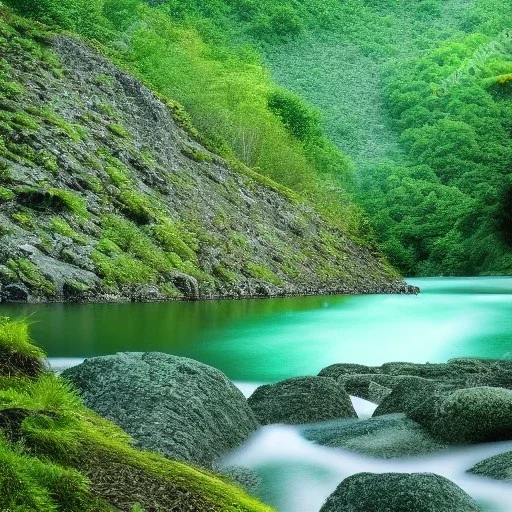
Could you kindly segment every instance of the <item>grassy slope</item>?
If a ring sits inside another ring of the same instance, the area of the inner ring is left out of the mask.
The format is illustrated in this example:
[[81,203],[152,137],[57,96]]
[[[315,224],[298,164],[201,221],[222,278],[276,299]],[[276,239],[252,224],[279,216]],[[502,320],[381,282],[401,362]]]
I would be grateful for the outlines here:
[[75,393],[65,382],[45,370],[39,362],[42,352],[31,343],[25,322],[1,318],[0,323],[0,509],[16,512],[110,512],[116,510],[129,512],[136,502],[162,512],[168,510],[206,512],[271,512],[271,509],[245,494],[242,490],[203,470],[131,448],[129,437],[117,427],[96,415],[84,407]]
[[512,271],[510,222],[512,149],[510,137],[510,98],[507,87],[511,70],[510,51],[488,57],[476,77],[467,75],[442,98],[434,96],[435,86],[457,69],[461,69],[511,24],[503,2],[494,0],[424,0],[415,2],[393,1],[349,0],[342,2],[307,0],[303,2],[260,2],[256,10],[250,1],[215,2],[209,10],[192,1],[181,7],[199,27],[205,17],[232,41],[252,41],[261,51],[278,82],[303,96],[325,114],[327,134],[355,162],[360,189],[359,200],[372,218],[379,242],[394,264],[408,274],[447,274],[508,273]]

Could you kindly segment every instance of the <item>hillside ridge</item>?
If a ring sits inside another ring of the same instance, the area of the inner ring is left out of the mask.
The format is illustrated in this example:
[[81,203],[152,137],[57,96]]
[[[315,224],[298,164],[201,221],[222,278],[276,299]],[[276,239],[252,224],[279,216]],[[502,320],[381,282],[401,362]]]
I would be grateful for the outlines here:
[[229,163],[203,147],[180,106],[156,96],[146,87],[87,44],[71,35],[48,34],[40,26],[0,12],[0,24],[3,76],[0,89],[0,266],[1,300],[6,302],[150,300],[258,297],[326,293],[412,292],[377,252],[350,239],[289,191],[239,164]]

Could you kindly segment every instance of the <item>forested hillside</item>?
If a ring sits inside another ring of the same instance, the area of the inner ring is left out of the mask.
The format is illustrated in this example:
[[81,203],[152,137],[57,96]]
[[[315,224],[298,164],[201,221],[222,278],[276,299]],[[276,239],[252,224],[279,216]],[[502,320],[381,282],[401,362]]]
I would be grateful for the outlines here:
[[206,2],[154,1],[169,17],[184,26],[194,27],[209,44],[222,47],[227,43],[241,51],[251,43],[263,57],[274,79],[307,100],[323,114],[325,134],[353,161],[356,171],[358,200],[370,216],[376,238],[393,263],[407,274],[444,275],[512,273],[512,198],[511,86],[512,80],[512,10],[507,0],[469,0],[373,1],[369,0],[256,2],[246,0]]
[[310,0],[292,1],[218,0],[205,2],[198,0],[75,0],[57,1],[9,0],[18,12],[102,42],[111,54],[158,91],[183,103],[208,148],[223,156],[236,159],[305,197],[341,228],[361,240],[374,240],[404,274],[417,275],[505,274],[512,272],[512,177],[512,101],[511,97],[512,69],[512,11],[504,0],[421,0],[416,2],[359,0]]
[[[348,198],[352,172],[349,162],[322,133],[318,113],[297,96],[273,85],[263,66],[258,63],[253,50],[216,46],[202,39],[197,30],[175,22],[166,13],[141,3],[66,1],[62,2],[12,2],[18,13],[0,5],[0,302],[201,299],[221,297],[256,297],[324,293],[411,292],[371,243],[363,238],[366,227],[361,210]],[[189,114],[175,99],[185,102]]]

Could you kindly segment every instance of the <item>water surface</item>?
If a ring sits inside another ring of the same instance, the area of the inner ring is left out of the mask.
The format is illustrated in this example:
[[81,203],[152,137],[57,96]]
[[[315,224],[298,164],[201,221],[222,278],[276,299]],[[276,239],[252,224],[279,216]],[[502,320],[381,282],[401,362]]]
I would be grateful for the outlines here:
[[327,365],[338,362],[355,362],[373,365],[395,360],[418,362],[441,362],[453,357],[467,356],[509,358],[512,351],[512,278],[508,277],[478,278],[442,278],[408,279],[409,283],[419,286],[423,292],[417,296],[384,295],[307,297],[258,300],[228,301],[76,305],[68,304],[32,305],[28,306],[0,305],[0,315],[28,315],[32,324],[33,336],[52,358],[80,358],[125,351],[160,351],[193,358],[219,368],[234,380],[251,381],[273,381],[292,376],[314,374]]

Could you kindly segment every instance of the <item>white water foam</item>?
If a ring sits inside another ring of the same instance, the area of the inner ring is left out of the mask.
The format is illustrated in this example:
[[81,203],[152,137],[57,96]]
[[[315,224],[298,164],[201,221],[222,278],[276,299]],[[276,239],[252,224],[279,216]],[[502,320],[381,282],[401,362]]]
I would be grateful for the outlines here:
[[80,364],[86,359],[83,358],[47,358],[47,362],[52,370],[56,373],[59,374],[66,369]]
[[512,450],[512,442],[492,443],[457,449],[427,456],[402,459],[386,460],[358,455],[347,451],[313,444],[301,437],[298,428],[292,426],[272,425],[261,428],[243,447],[224,459],[223,464],[247,466],[254,469],[263,476],[270,471],[272,475],[271,483],[265,486],[265,477],[261,498],[272,502],[279,512],[313,512],[319,510],[327,497],[331,494],[342,480],[351,475],[362,472],[382,473],[389,472],[429,472],[444,476],[458,485],[470,495],[485,504],[485,510],[499,512],[512,512],[512,485],[469,474],[465,471],[478,462],[497,454]]

